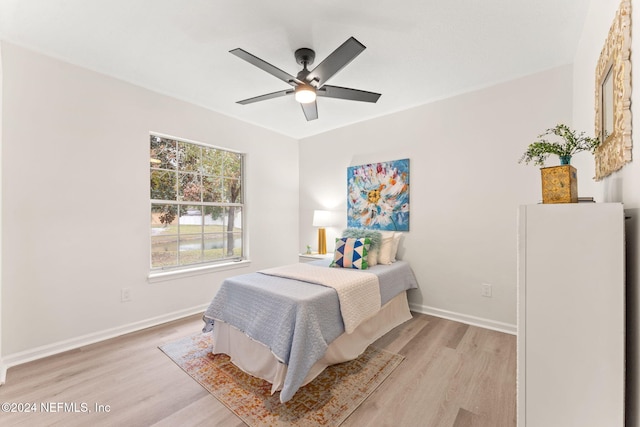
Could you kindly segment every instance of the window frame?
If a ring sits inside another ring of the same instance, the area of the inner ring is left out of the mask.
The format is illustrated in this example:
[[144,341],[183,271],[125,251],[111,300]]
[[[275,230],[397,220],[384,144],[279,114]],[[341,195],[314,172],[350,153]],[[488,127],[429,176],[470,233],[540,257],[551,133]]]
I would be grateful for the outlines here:
[[[153,266],[153,223],[150,223],[149,232],[149,281],[165,280],[178,276],[186,276],[205,273],[214,269],[236,268],[247,263],[246,220],[246,199],[245,194],[246,154],[240,151],[169,135],[158,132],[150,132],[148,142],[150,151],[154,137],[186,144],[203,148],[218,150],[227,153],[231,153],[239,156],[240,166],[239,181],[240,185],[239,202],[205,202],[204,189],[200,187],[200,201],[181,200],[180,187],[180,173],[185,171],[176,160],[174,169],[156,168],[150,163],[149,172],[149,187],[148,191],[149,203],[149,211],[152,216],[156,205],[170,205],[176,207],[178,213],[175,220],[178,227],[176,234],[176,243],[180,246],[180,210],[182,206],[197,206],[204,213],[206,207],[219,207],[223,209],[234,207],[240,207],[240,224],[234,225],[234,229],[230,233],[235,236],[235,229],[239,228],[240,239],[241,243],[240,254],[235,256],[227,256],[223,253],[221,258],[206,260],[201,257],[199,261],[180,265],[180,249],[176,249],[177,254],[175,264],[163,266]],[[152,199],[152,183],[153,171],[170,171],[175,173],[175,200]],[[212,233],[206,231],[204,225],[206,214],[201,216],[200,242],[204,242],[205,237]],[[205,176],[218,178],[223,180],[231,178],[223,173],[219,175],[204,174],[202,165],[196,173],[200,174],[200,179]],[[220,237],[225,242],[229,235],[229,231],[223,230]],[[223,226],[227,225],[228,215],[223,217]],[[227,190],[224,184],[217,188],[223,192]],[[227,247],[223,242],[223,248]]]

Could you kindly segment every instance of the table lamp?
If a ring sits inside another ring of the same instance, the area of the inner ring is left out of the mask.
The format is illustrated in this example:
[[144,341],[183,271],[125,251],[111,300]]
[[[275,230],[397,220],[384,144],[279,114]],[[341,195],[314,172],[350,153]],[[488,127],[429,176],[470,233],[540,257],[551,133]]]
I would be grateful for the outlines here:
[[327,254],[326,241],[326,232],[325,227],[332,226],[331,216],[331,212],[323,210],[315,210],[313,217],[313,226],[318,227],[318,254]]

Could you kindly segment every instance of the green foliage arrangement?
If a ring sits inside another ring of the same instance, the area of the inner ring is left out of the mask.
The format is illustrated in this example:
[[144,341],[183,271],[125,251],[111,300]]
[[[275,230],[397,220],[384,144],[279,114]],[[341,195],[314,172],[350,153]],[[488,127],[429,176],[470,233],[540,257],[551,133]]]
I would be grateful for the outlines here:
[[[535,165],[543,166],[548,156],[553,154],[566,159],[567,165],[571,156],[582,151],[588,151],[593,153],[600,143],[599,139],[585,136],[584,132],[578,133],[567,126],[563,124],[559,124],[552,128],[548,129],[543,133],[538,136],[539,140],[530,144],[525,152],[520,159],[519,163],[525,162],[527,164],[533,161]],[[551,142],[546,138],[553,135],[561,138],[561,142]]]

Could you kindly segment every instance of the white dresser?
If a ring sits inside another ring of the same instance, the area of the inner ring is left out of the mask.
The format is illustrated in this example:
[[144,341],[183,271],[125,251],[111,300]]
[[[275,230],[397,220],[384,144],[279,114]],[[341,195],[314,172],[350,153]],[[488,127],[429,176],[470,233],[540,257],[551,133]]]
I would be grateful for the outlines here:
[[624,214],[622,205],[617,203],[582,203],[578,204],[530,205],[520,207],[518,222],[518,427],[615,427],[624,425],[625,355],[625,277]]

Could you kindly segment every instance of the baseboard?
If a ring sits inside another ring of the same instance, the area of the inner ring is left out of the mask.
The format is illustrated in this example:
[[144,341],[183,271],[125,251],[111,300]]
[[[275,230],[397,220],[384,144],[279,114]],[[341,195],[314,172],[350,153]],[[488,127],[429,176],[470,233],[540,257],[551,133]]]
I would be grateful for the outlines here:
[[0,365],[0,385],[4,384],[6,377],[6,372],[8,368],[25,363],[71,350],[130,333],[200,313],[204,312],[209,304],[204,305],[174,312],[144,320],[90,334],[42,346],[32,349],[16,353],[3,356]]
[[517,325],[497,321],[464,314],[422,305],[410,304],[409,305],[411,310],[420,313],[434,316],[467,324],[501,332],[513,335],[517,335]]

